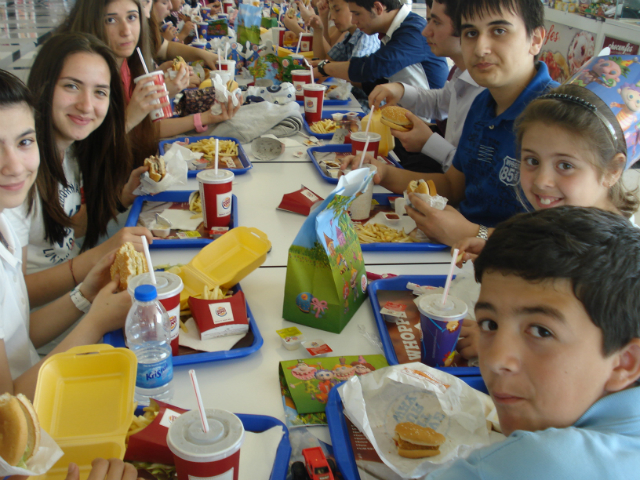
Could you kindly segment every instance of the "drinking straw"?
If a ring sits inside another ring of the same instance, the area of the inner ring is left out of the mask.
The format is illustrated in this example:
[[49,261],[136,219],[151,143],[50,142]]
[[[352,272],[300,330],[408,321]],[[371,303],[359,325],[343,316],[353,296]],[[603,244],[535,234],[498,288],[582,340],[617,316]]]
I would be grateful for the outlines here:
[[142,240],[144,253],[151,278],[152,284],[156,285],[156,279],[149,251],[149,249],[146,236],[143,235],[141,236]]
[[218,66],[219,66],[218,70],[222,70],[221,65],[221,49],[219,48],[217,49],[218,55]]
[[299,39],[296,50],[296,54],[300,53],[299,52],[300,47],[302,38],[302,36],[300,33],[299,38]]
[[216,178],[218,174],[218,161],[219,157],[218,148],[218,140],[216,137],[215,144],[215,174]]
[[309,62],[308,62],[306,58],[304,60],[306,65],[309,67],[311,75],[311,84],[315,84],[314,76],[313,72],[313,68]]
[[190,369],[189,374],[191,379],[195,394],[199,412],[202,423],[202,426],[204,433],[209,433],[209,429],[208,422],[206,418],[206,414],[203,403],[196,376],[195,369]]
[[365,134],[367,137],[368,139],[368,134],[370,127],[372,118],[374,113],[375,107],[375,105],[374,104],[371,108],[365,132]]
[[358,168],[362,168],[364,159],[366,154],[369,143],[369,138],[367,135],[365,145],[363,150],[359,166]]
[[442,297],[442,306],[445,306],[447,297],[452,279],[454,269],[458,255],[460,249],[454,249],[452,256],[450,267],[446,282],[444,291]]
[[146,64],[144,60],[143,56],[139,47],[136,48],[136,49],[139,56],[145,72],[147,74],[149,74],[149,72]]
[[228,41],[225,45],[225,60],[229,59],[228,58],[228,52],[229,44]]

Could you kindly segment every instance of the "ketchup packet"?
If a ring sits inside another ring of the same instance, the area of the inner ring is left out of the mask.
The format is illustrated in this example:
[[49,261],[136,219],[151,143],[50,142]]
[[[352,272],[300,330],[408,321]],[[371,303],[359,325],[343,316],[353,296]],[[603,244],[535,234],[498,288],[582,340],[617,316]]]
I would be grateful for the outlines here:
[[192,315],[200,331],[200,336],[201,340],[205,340],[218,337],[246,333],[249,328],[244,295],[242,291],[237,291],[232,297],[219,300],[204,300],[191,297],[188,300]]
[[300,190],[284,195],[282,200],[278,208],[279,209],[308,216],[313,209],[319,205],[324,199],[307,188],[303,186]]
[[139,461],[172,465],[174,462],[172,453],[167,446],[166,439],[169,427],[176,418],[187,410],[152,399],[151,406],[155,402],[159,407],[159,413],[149,426],[129,437],[128,445],[125,454],[124,460],[129,461]]

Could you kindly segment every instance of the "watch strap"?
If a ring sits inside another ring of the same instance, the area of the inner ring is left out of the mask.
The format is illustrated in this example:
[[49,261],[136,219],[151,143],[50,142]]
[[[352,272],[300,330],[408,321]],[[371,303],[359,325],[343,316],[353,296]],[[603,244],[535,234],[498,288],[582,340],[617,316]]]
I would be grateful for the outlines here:
[[84,313],[88,313],[91,306],[91,302],[84,296],[80,290],[82,283],[80,283],[70,292],[70,296],[72,301],[78,310],[82,311]]
[[488,229],[487,227],[483,225],[479,225],[479,230],[477,235],[475,236],[478,238],[485,240],[485,241],[488,240]]
[[322,60],[317,66],[318,72],[322,75],[326,77],[328,77],[329,76],[325,70],[324,69],[325,65],[331,62],[327,61],[328,60]]

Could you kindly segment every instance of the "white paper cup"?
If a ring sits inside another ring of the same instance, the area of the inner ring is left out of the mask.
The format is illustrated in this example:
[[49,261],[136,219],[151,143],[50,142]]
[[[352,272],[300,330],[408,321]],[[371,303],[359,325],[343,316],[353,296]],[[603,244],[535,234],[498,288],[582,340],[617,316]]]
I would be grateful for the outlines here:
[[[351,203],[349,211],[353,220],[364,220],[369,218],[371,210],[371,206],[373,191],[373,180],[372,180],[366,190]],[[369,164],[365,164],[362,168],[367,168],[375,174],[377,172],[377,168],[373,165]]]

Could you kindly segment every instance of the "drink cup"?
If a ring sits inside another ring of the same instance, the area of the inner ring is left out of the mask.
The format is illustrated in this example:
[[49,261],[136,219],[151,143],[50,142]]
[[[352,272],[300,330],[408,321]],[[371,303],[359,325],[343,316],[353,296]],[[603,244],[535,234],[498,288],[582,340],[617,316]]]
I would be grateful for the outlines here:
[[300,51],[303,52],[309,52],[313,51],[313,34],[311,33],[302,33],[301,35],[302,39],[300,42]]
[[208,22],[199,22],[197,27],[198,31],[198,36],[199,38],[203,38],[206,40],[209,38],[208,33]]
[[228,71],[224,70],[213,70],[211,71],[210,72],[210,79],[214,80],[216,74],[220,76],[222,82],[226,85],[230,80],[234,78],[233,72]]
[[468,309],[465,302],[449,294],[446,303],[442,307],[442,294],[437,294],[423,296],[417,305],[420,313],[422,335],[421,350],[421,362],[432,367],[450,366],[461,329],[462,321],[466,316]]
[[[179,355],[179,330],[180,308],[180,294],[184,287],[182,280],[179,276],[168,272],[155,272],[156,280],[156,288],[159,300],[165,308],[169,316],[171,327],[171,347],[173,356]],[[136,287],[146,284],[152,284],[150,273],[144,273],[128,279],[128,290],[132,298],[134,298],[134,292]]]
[[291,72],[292,78],[292,82],[296,90],[296,100],[303,101],[304,99],[303,85],[311,83],[311,71],[307,69],[300,69],[298,70],[294,70]]
[[197,179],[199,183],[199,189],[201,197],[204,222],[206,232],[212,227],[222,227],[229,226],[231,220],[232,202],[232,182],[234,178],[234,173],[229,170],[224,170],[219,168],[217,176],[214,169],[210,169],[202,171],[197,174]]
[[232,72],[233,76],[235,76],[236,62],[237,61],[231,60],[223,60],[221,61],[220,62],[220,66],[221,70],[226,71]]
[[232,9],[235,7],[235,4],[233,0],[224,0],[222,4],[223,12],[223,13],[228,14],[230,14]]
[[377,159],[381,135],[373,132],[366,133],[364,132],[353,132],[351,136],[352,154],[358,157],[358,162],[366,143],[367,137],[369,138],[369,144],[367,148],[367,153]]
[[224,410],[216,409],[206,409],[206,417],[210,432],[204,433],[199,412],[195,410],[185,412],[172,422],[167,433],[167,446],[172,452],[178,480],[213,479],[238,480],[240,451],[244,438],[244,428],[240,419],[232,413]]
[[201,14],[204,21],[205,19],[205,21],[209,19],[211,15],[211,8],[207,7],[203,7],[201,10]]
[[305,116],[306,121],[310,125],[321,120],[322,116],[324,95],[326,89],[326,85],[316,84],[303,84],[303,96]]
[[[145,86],[153,84],[162,86],[166,93],[166,88],[164,78],[164,72],[160,71],[156,71],[140,76],[134,79],[134,85],[143,80]],[[165,103],[169,104],[168,106],[159,108],[150,112],[151,119],[155,122],[164,118],[171,118],[173,115],[168,94],[163,99]],[[153,102],[160,104],[160,99]]]
[[277,46],[284,46],[284,36],[286,29],[282,27],[274,27],[271,29],[272,33],[272,43]]
[[[349,211],[353,220],[364,220],[370,217],[374,181],[372,180],[365,191],[354,200],[349,207]],[[375,174],[377,170],[376,166],[370,164],[366,164],[361,168],[367,169]]]

